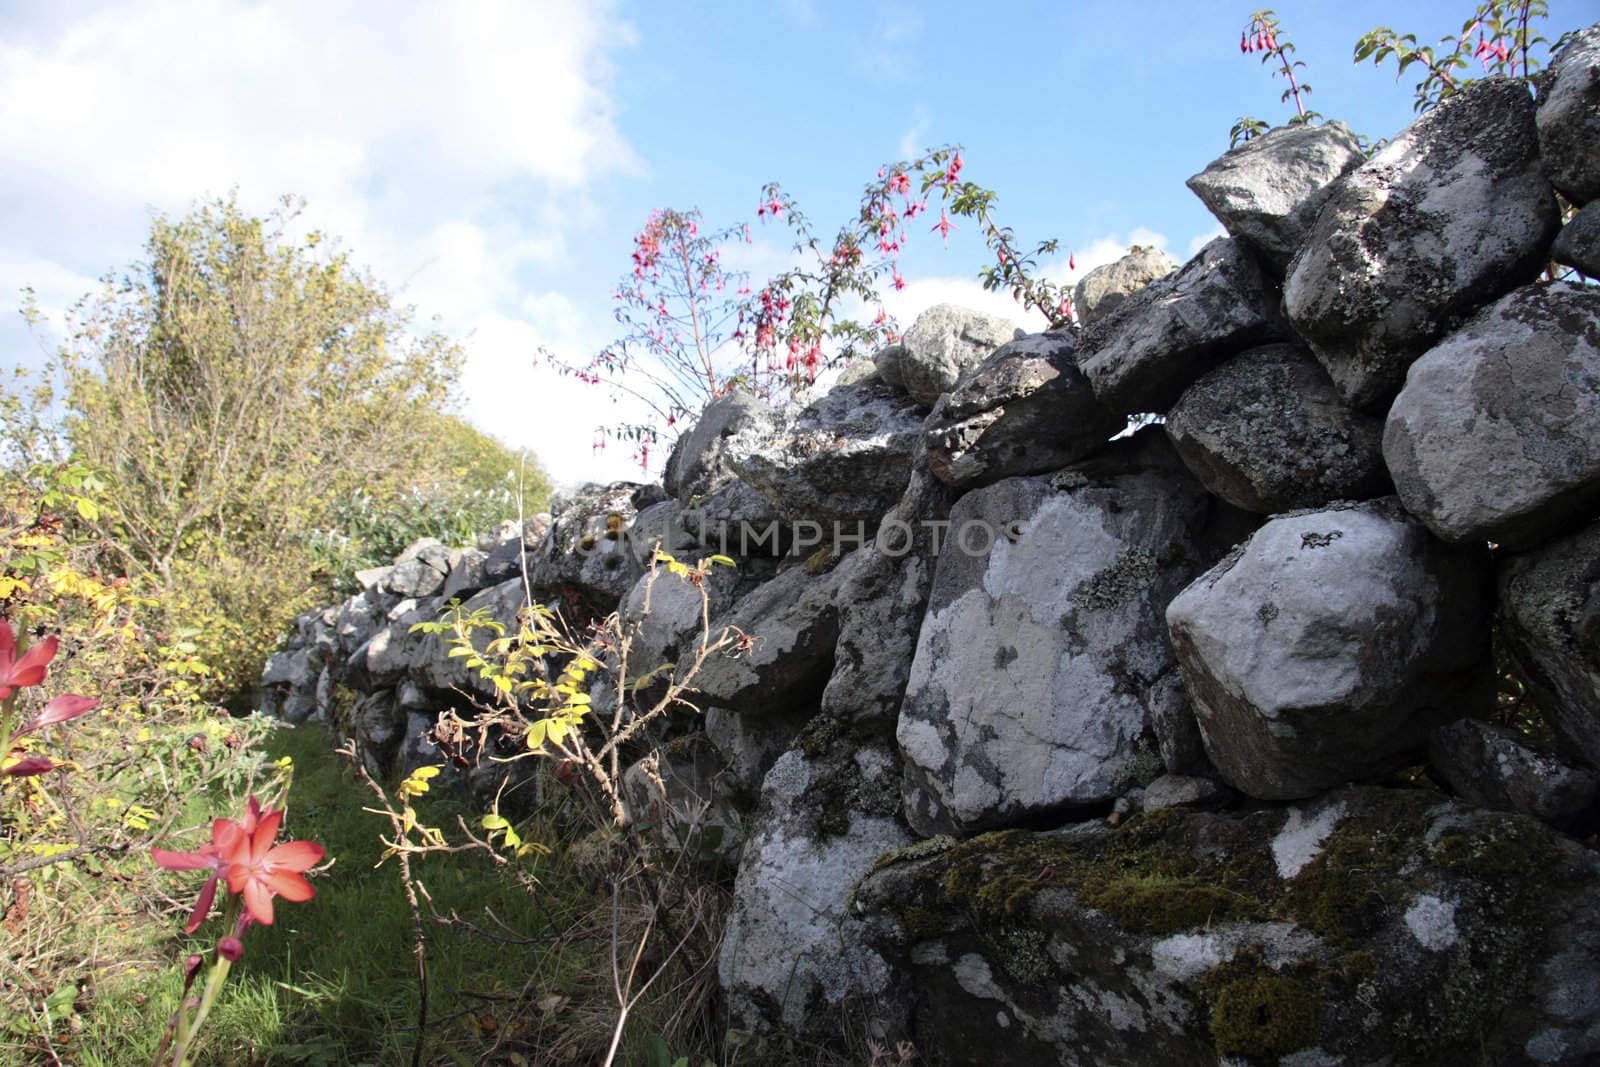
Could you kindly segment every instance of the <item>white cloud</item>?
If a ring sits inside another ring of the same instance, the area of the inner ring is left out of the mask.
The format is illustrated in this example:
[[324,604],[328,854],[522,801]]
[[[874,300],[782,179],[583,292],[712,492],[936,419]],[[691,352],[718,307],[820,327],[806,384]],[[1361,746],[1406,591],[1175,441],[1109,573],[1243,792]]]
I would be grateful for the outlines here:
[[946,303],[994,315],[1009,320],[1029,332],[1043,331],[1049,326],[1043,315],[1036,311],[1026,310],[1007,293],[987,291],[978,282],[958,277],[934,277],[907,281],[906,288],[897,292],[892,290],[884,294],[884,307],[904,329],[909,326],[920,313],[937,304]]
[[898,160],[909,160],[918,158],[927,146],[926,140],[930,127],[930,121],[926,113],[922,108],[918,108],[912,126],[903,132],[898,143]]
[[[150,210],[181,215],[198,199],[237,188],[244,209],[263,214],[286,191],[309,201],[300,226],[338,234],[359,262],[454,336],[470,335],[464,393],[473,422],[549,455],[548,467],[581,471],[570,441],[589,446],[589,428],[575,434],[560,421],[593,411],[594,400],[576,401],[577,382],[545,383],[528,364],[539,343],[578,344],[570,303],[560,292],[530,288],[518,278],[564,260],[574,226],[592,217],[587,185],[610,174],[639,172],[642,165],[617,131],[608,92],[612,54],[635,40],[608,0],[488,0],[470,5],[431,3],[394,8],[348,0],[277,3],[144,0],[101,7],[72,19],[0,29],[0,159],[0,203],[27,206],[0,217],[0,299],[9,307],[19,286],[32,285],[51,318],[93,286],[93,275],[138,258]],[[561,399],[553,416],[532,418],[540,394]]]
[[1191,239],[1188,245],[1188,253],[1191,258],[1199,253],[1202,248],[1216,238],[1227,236],[1226,230],[1219,224]]
[[1070,273],[1073,282],[1095,268],[1115,261],[1127,255],[1131,247],[1136,246],[1159,249],[1170,253],[1168,238],[1163,234],[1144,227],[1137,227],[1123,234],[1110,234],[1097,238],[1084,247],[1075,250],[1076,273],[1060,271],[1066,260],[1055,260],[1051,265],[1050,277],[1058,277],[1065,273]]

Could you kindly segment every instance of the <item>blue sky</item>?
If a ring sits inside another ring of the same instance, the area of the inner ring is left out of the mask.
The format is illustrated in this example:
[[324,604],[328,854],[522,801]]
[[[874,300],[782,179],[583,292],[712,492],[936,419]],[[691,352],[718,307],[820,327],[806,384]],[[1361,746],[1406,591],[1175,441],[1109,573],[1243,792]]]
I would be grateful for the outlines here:
[[[1241,113],[1282,122],[1281,82],[1236,45],[1252,8],[1215,3],[1056,2],[1047,4],[562,2],[426,4],[189,2],[43,5],[0,1],[0,329],[0,359],[35,363],[40,345],[9,312],[22,286],[33,286],[52,322],[104,272],[137,260],[151,210],[178,215],[198,199],[236,188],[246,207],[263,213],[284,192],[307,197],[307,223],[340,236],[359,262],[466,345],[465,415],[511,444],[532,447],[561,482],[638,475],[620,446],[593,453],[591,427],[623,413],[598,394],[531,361],[540,344],[579,359],[614,337],[610,292],[652,207],[701,208],[710,224],[752,221],[762,183],[778,179],[828,233],[852,215],[878,165],[931,145],[963,143],[968,177],[999,192],[998,215],[1026,243],[1056,236],[1084,271],[1135,243],[1161,243],[1180,262],[1219,228],[1182,182],[1227,148],[1228,128]],[[1356,38],[1384,23],[1431,41],[1459,29],[1472,3],[1321,1],[1276,9],[1307,67],[1312,107],[1372,138],[1392,135],[1412,120],[1412,91],[1386,70],[1350,62]],[[933,234],[915,231],[902,264],[909,286],[889,303],[903,322],[931,303],[950,299],[1028,319],[971,280],[983,258],[970,233],[955,234],[947,251]],[[737,260],[761,275],[789,265],[783,231],[758,226]],[[1547,37],[1600,19],[1600,0],[1552,0]]]

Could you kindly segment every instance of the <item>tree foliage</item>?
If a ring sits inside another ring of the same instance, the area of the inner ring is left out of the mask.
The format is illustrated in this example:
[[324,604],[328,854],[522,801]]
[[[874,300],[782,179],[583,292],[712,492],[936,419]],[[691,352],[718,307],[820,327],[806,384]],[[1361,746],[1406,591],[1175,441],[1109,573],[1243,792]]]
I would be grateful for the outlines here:
[[386,496],[398,492],[415,469],[426,465],[428,438],[416,425],[446,400],[462,359],[461,350],[437,332],[410,337],[409,310],[396,308],[383,288],[351,266],[346,253],[324,253],[321,234],[291,241],[286,232],[296,215],[289,203],[264,220],[247,217],[232,199],[208,203],[181,220],[155,219],[142,264],[76,309],[62,354],[70,413],[64,430],[76,457],[104,474],[119,541],[138,564],[169,578],[174,559],[195,559],[245,543],[261,550],[285,549],[341,496],[359,487]]
[[[155,217],[142,260],[75,305],[44,386],[30,396],[16,390],[0,400],[7,460],[18,473],[29,463],[68,461],[92,473],[100,489],[98,512],[78,517],[101,551],[104,569],[148,584],[159,607],[151,621],[163,635],[191,640],[214,671],[214,696],[235,690],[251,679],[290,615],[330,598],[347,570],[424,533],[465,539],[517,511],[510,471],[522,465],[514,453],[448,412],[463,356],[461,348],[435,329],[414,329],[412,312],[319,232],[295,236],[299,206],[289,198],[265,218],[251,217],[231,197],[205,202],[183,218]],[[353,500],[372,527],[383,516],[393,536],[374,539],[349,530]],[[548,490],[543,474],[532,464],[522,479],[536,508]]]

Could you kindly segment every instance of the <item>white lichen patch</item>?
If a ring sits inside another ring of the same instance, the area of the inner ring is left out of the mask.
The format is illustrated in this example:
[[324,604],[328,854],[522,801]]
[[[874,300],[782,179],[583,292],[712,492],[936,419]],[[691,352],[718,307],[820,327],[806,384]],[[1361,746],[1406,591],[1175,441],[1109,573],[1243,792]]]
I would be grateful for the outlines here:
[[1185,982],[1233,958],[1234,946],[1226,943],[1218,934],[1174,934],[1151,945],[1152,962],[1160,974],[1172,981]]
[[954,977],[962,989],[970,995],[978,998],[996,1000],[1006,1000],[1004,994],[995,981],[993,974],[986,960],[975,953],[966,953],[956,962],[952,969]]
[[1310,815],[1302,808],[1293,809],[1281,830],[1272,842],[1272,851],[1279,876],[1284,879],[1292,879],[1321,853],[1325,841],[1335,828],[1345,812],[1345,804],[1341,801]]
[[1410,933],[1423,947],[1433,951],[1445,951],[1455,944],[1459,936],[1455,921],[1456,904],[1429,894],[1421,894],[1406,912],[1404,920]]

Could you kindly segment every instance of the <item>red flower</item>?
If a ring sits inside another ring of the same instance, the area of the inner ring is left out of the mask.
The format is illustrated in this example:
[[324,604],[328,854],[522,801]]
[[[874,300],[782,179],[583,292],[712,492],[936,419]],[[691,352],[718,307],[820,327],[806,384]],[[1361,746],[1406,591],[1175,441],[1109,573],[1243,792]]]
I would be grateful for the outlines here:
[[0,701],[9,698],[16,688],[38,685],[44,680],[47,666],[57,653],[58,639],[52,635],[32,647],[18,659],[15,654],[17,636],[9,623],[0,624]]
[[253,920],[267,926],[273,923],[273,896],[280,896],[295,902],[310,900],[314,895],[314,889],[302,873],[320,862],[326,851],[321,845],[308,841],[293,841],[273,845],[282,819],[282,811],[263,814],[251,833],[241,832],[221,844],[222,857],[228,864],[227,879],[230,892],[242,894],[246,910]]
[[43,727],[67,721],[80,716],[97,707],[99,702],[76,694],[61,694],[49,701],[41,713],[19,731],[17,737]]
[[30,777],[45,773],[56,768],[54,762],[46,757],[35,755],[25,755],[0,770],[0,774],[9,777]]
[[181,853],[160,849],[152,849],[152,858],[159,867],[171,870],[213,869],[199,895],[185,927],[185,934],[193,934],[205,920],[214,901],[219,878],[227,871],[227,863],[222,859],[217,842],[225,824],[233,828],[232,833],[238,833],[238,825],[231,820],[219,819],[213,825],[213,842],[202,846],[195,852]]
[[948,239],[948,234],[950,230],[959,228],[948,219],[947,211],[941,210],[940,221],[930,230],[939,232],[946,243]]
[[211,841],[190,854],[152,848],[152,859],[162,868],[172,870],[191,870],[209,868],[213,871],[202,889],[185,928],[186,934],[193,934],[205,920],[213,904],[219,879],[227,875],[230,863],[223,855],[225,847],[247,840],[265,816],[274,814],[281,820],[281,813],[264,813],[255,797],[250,797],[246,814],[241,820],[217,819],[213,824]]

